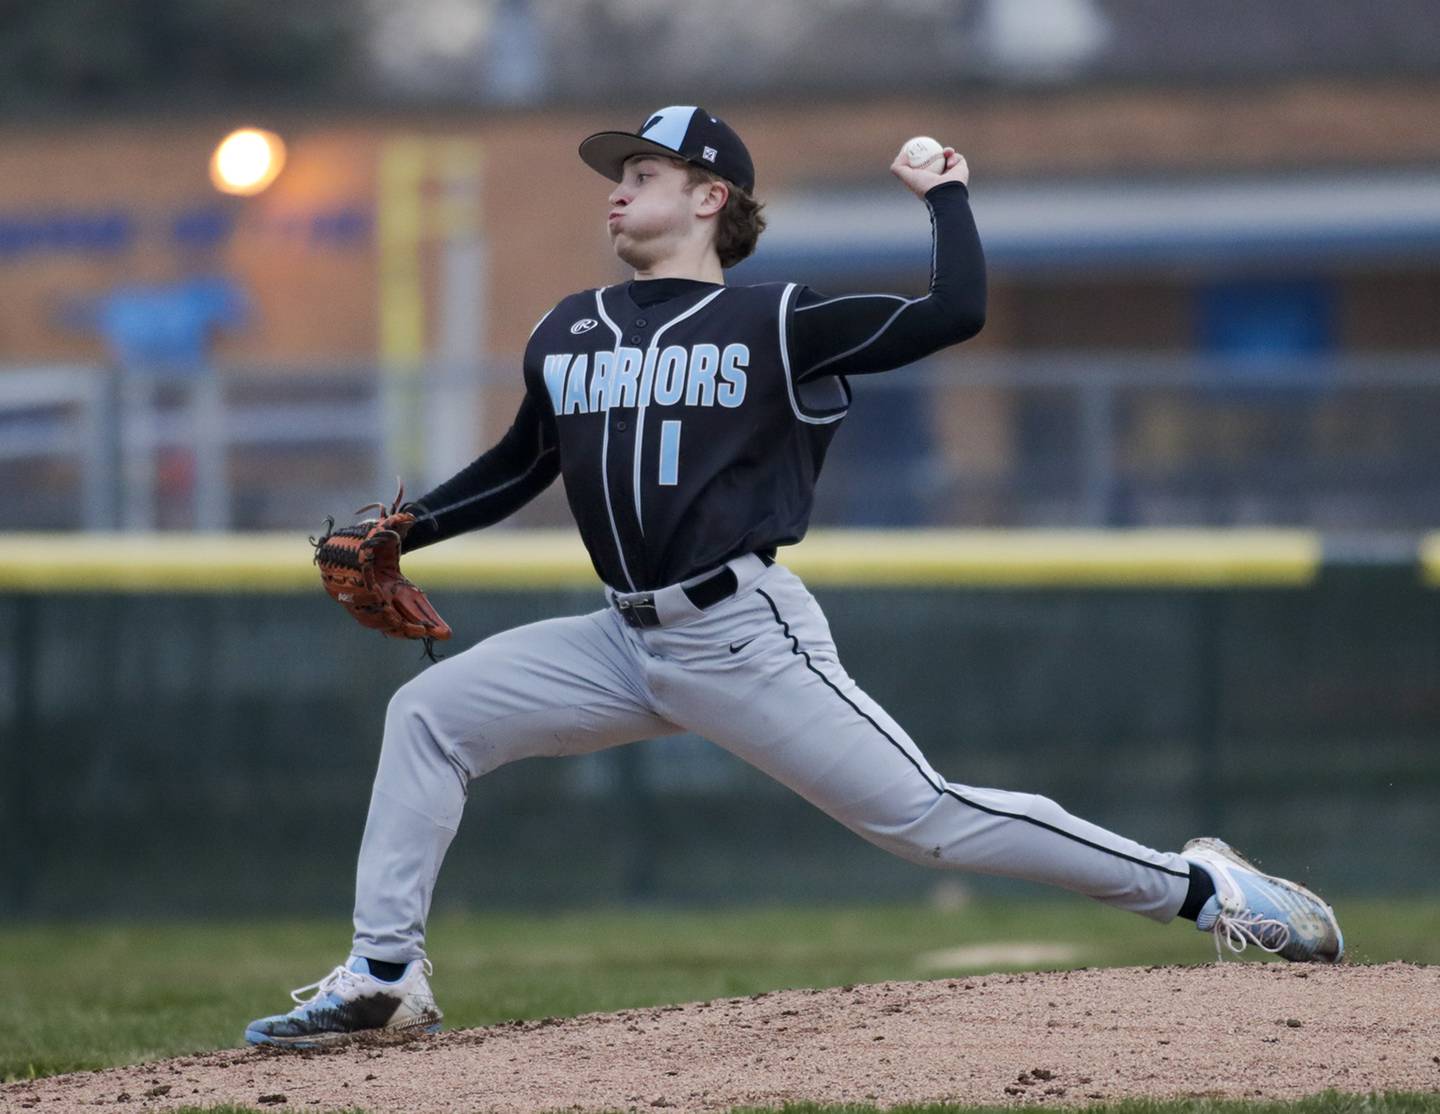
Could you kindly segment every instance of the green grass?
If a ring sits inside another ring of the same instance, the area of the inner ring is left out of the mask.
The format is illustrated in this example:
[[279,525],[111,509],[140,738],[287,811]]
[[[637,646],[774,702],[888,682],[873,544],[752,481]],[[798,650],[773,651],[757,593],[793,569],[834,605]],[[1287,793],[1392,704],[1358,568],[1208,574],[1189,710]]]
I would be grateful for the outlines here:
[[[437,917],[431,927],[430,954],[437,968],[433,982],[449,1028],[748,994],[789,987],[817,987],[889,979],[913,979],[998,967],[929,969],[919,961],[923,954],[967,944],[1020,943],[1072,944],[1074,961],[1045,967],[1209,962],[1214,955],[1211,939],[1182,924],[1163,927],[1076,899],[1056,902],[977,900],[954,912],[925,907],[783,908],[697,912],[634,910],[566,913],[550,916],[499,914]],[[239,1045],[246,1020],[289,1008],[288,989],[316,980],[345,957],[349,924],[338,919],[207,923],[0,926],[5,992],[0,997],[0,1078],[7,1081]],[[1440,900],[1340,902],[1351,957],[1358,962],[1440,962]]]

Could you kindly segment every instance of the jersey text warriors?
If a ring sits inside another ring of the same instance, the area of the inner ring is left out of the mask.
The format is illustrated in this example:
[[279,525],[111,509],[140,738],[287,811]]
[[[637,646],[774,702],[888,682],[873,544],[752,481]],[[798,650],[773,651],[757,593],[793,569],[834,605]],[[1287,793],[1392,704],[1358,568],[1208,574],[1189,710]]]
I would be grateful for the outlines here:
[[685,579],[741,553],[772,550],[801,539],[808,523],[815,484],[831,437],[849,403],[849,390],[838,376],[805,384],[798,390],[792,377],[787,342],[796,288],[790,284],[725,287],[688,282],[684,294],[656,304],[637,305],[622,285],[575,294],[560,302],[533,332],[524,361],[527,393],[553,419],[567,499],[602,581],[621,592],[647,589]]

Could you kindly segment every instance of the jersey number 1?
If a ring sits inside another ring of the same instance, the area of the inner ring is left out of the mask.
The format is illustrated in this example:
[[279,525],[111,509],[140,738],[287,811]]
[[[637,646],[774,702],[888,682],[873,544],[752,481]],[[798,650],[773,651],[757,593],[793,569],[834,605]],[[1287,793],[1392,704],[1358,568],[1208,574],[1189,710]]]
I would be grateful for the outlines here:
[[662,486],[678,486],[679,449],[682,422],[678,420],[666,420],[661,423],[658,484]]

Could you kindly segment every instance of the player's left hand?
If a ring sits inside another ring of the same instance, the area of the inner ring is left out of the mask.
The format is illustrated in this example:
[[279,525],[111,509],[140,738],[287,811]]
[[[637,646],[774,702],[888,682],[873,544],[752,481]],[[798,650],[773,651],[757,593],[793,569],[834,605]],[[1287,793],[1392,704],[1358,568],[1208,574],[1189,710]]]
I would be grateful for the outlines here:
[[902,150],[891,165],[890,171],[919,197],[923,198],[928,191],[943,182],[956,181],[968,185],[969,169],[965,157],[950,147],[944,148],[945,168],[943,172],[927,169],[910,168]]

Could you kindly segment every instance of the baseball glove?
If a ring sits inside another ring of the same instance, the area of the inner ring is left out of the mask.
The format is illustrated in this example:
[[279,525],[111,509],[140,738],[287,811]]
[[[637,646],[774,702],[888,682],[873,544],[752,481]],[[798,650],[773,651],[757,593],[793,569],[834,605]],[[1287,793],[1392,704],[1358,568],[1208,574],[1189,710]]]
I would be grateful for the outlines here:
[[311,540],[315,550],[314,558],[325,589],[364,627],[380,631],[390,637],[423,640],[427,656],[435,661],[434,642],[451,638],[452,630],[438,614],[421,589],[402,574],[399,565],[401,542],[415,521],[415,514],[400,510],[404,493],[403,484],[393,504],[387,508],[383,503],[372,504],[355,511],[358,516],[374,509],[381,516],[336,529],[333,517],[327,517],[325,534]]

